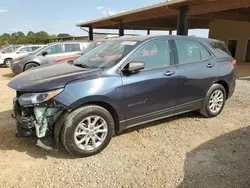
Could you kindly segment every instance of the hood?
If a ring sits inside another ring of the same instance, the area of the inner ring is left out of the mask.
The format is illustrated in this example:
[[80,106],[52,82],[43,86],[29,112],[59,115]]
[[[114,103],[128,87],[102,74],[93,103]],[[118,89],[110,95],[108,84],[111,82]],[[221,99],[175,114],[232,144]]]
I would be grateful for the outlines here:
[[21,60],[32,55],[33,54],[29,53],[27,54],[23,54],[13,60]]
[[64,87],[67,83],[75,80],[87,78],[97,76],[102,72],[102,69],[86,69],[72,65],[68,63],[61,63],[63,64],[59,64],[39,67],[29,70],[13,78],[8,84],[8,86],[18,91],[27,92],[36,92],[47,91],[56,89]]

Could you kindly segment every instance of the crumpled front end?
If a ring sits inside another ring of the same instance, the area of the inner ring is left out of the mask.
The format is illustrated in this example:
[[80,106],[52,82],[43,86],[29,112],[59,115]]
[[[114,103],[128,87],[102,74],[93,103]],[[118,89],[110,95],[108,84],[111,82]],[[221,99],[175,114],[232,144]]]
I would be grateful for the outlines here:
[[[40,94],[24,93],[17,91],[17,95],[13,101],[13,116],[16,120],[17,131],[16,134],[17,137],[26,137],[33,136],[37,137],[37,145],[45,149],[51,150],[56,148],[54,144],[54,131],[55,125],[57,120],[62,117],[63,113],[68,110],[62,105],[57,102],[52,98],[48,100],[44,99],[49,96],[44,93]],[[42,102],[36,101],[40,99],[45,101]]]

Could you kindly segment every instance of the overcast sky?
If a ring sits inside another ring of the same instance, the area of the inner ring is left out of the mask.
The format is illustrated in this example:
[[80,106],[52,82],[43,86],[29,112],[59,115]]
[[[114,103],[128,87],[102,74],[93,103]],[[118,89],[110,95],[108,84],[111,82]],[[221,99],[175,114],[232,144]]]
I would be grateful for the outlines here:
[[[109,0],[49,0],[8,0],[0,2],[0,34],[5,33],[10,33],[18,31],[22,31],[26,33],[31,30],[35,32],[42,30],[46,31],[51,34],[66,33],[73,35],[86,35],[86,33],[74,25],[80,22],[92,20],[97,18],[101,18],[107,16],[107,12],[113,15],[121,12],[135,9],[162,2],[163,1],[157,0],[127,0],[125,1]],[[208,30],[190,30],[189,35],[193,34],[197,36],[204,37],[208,36]],[[136,31],[131,31],[131,30],[125,33],[139,33]],[[140,31],[139,34],[146,34],[146,31]],[[165,34],[165,32],[161,32],[160,33]],[[158,34],[159,32],[153,32]]]

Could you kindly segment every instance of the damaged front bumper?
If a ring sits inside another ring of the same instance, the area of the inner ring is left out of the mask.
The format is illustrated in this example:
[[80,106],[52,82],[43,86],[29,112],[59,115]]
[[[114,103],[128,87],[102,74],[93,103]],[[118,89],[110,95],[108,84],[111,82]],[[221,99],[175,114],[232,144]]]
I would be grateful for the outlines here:
[[14,98],[13,103],[13,113],[12,117],[16,119],[16,137],[24,137],[35,136],[37,139],[37,145],[47,150],[57,150],[59,145],[59,137],[60,131],[62,126],[65,113],[67,113],[67,109],[63,106],[59,104],[55,101],[53,99],[49,101],[43,103],[25,106],[21,106],[17,99],[18,98]]

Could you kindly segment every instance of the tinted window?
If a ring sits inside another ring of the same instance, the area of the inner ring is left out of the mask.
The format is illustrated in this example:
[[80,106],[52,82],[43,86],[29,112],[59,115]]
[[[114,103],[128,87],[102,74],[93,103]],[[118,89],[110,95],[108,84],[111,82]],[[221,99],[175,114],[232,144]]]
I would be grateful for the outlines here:
[[175,42],[176,44],[179,61],[179,64],[182,64],[196,62],[207,59],[208,58],[211,56],[209,52],[201,45],[197,42],[188,40],[176,40]]
[[225,44],[222,42],[213,42],[209,45],[212,47],[216,50],[220,51],[222,53],[227,54],[225,55],[230,55],[231,57],[231,55]]
[[201,53],[201,59],[203,60],[207,59],[211,56],[210,52],[209,52],[204,48],[206,47],[203,47],[200,43],[199,45]]
[[151,42],[140,48],[133,56],[131,60],[132,61],[143,61],[145,64],[145,69],[151,69],[163,67],[170,65],[170,54],[169,45],[168,41],[164,40],[156,40],[158,41]]
[[32,52],[32,48],[30,47],[24,47],[20,49],[19,52],[22,53]]
[[80,51],[80,44],[65,44],[65,52],[71,52]]
[[[53,54],[63,53],[62,52],[62,45],[60,44],[56,44],[58,45],[54,45],[50,46],[44,50],[46,51],[48,55]],[[41,52],[39,55],[40,55],[43,53]]]

